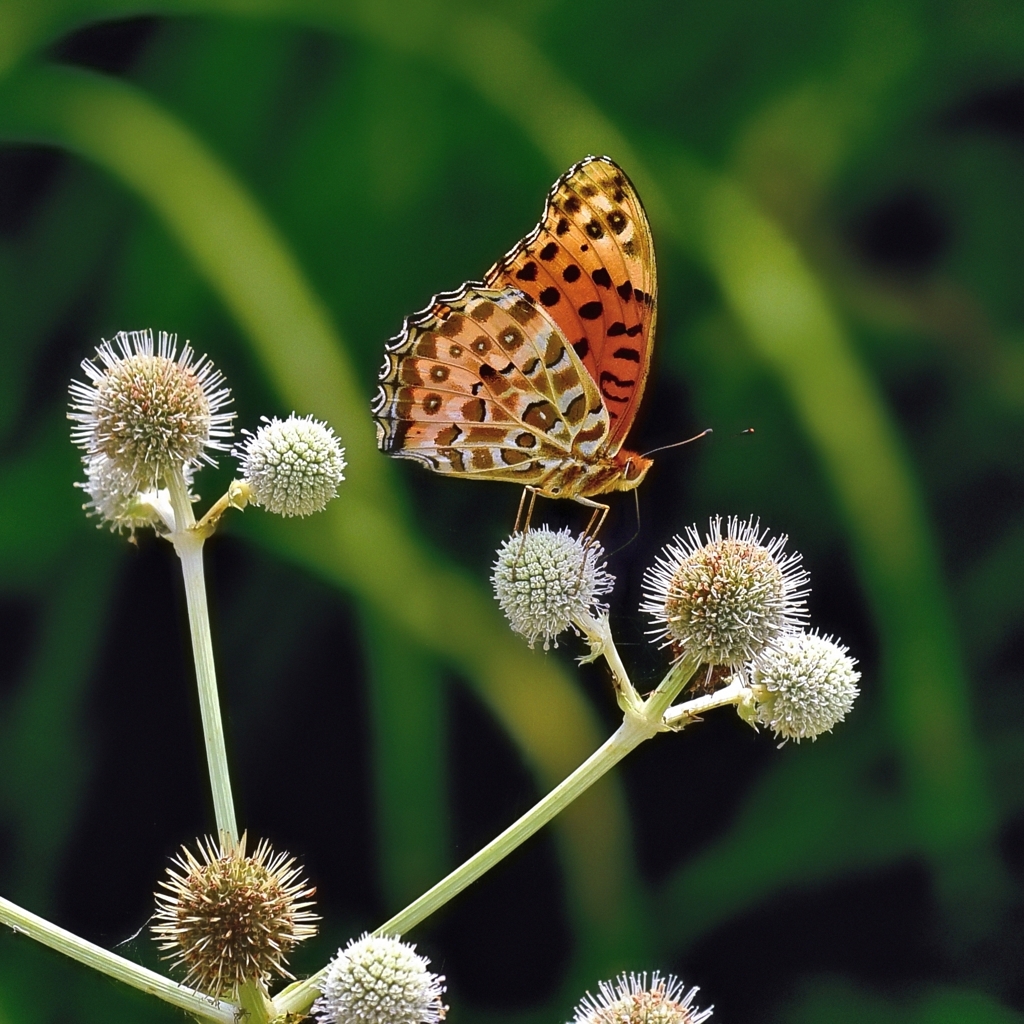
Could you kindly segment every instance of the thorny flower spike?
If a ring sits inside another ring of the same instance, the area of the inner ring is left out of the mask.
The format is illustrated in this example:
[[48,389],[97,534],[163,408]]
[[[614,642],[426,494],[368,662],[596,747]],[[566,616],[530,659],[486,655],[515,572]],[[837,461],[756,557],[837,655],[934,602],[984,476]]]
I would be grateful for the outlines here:
[[596,997],[588,992],[576,1008],[572,1024],[701,1024],[712,1015],[713,1006],[701,1011],[691,1005],[699,989],[694,987],[684,994],[684,984],[671,974],[663,978],[655,971],[648,986],[646,973],[620,974],[614,985],[602,980]]
[[566,529],[554,533],[545,524],[541,529],[512,534],[499,547],[492,577],[496,597],[513,630],[525,636],[532,648],[537,639],[543,638],[545,647],[573,623],[588,619],[606,608],[597,598],[612,591],[615,579],[604,569],[602,545],[592,541],[586,544]]
[[800,627],[807,614],[804,604],[809,576],[800,566],[801,555],[784,553],[786,536],[770,539],[757,520],[742,521],[730,516],[723,537],[721,517],[710,521],[709,533],[703,543],[695,525],[687,529],[685,537],[676,536],[644,576],[645,599],[640,610],[653,616],[655,628],[650,631],[664,645],[671,645],[678,655],[687,654],[710,666],[738,667],[756,658],[784,632]]
[[90,383],[75,381],[70,384],[72,439],[91,457],[103,455],[141,491],[161,486],[168,471],[214,463],[209,451],[226,449],[225,440],[230,437],[234,413],[225,411],[231,399],[222,377],[205,356],[196,357],[188,342],[178,355],[176,337],[161,331],[155,348],[152,330],[118,333],[112,341],[105,340],[97,347],[95,359],[81,362]]
[[397,937],[364,935],[358,940],[351,940],[330,964],[319,998],[311,1009],[321,1024],[436,1024],[445,1018],[447,1008],[441,1000],[445,990],[444,977],[428,971],[429,960],[415,952],[415,946],[401,942]]
[[827,637],[801,631],[782,638],[774,649],[765,652],[751,670],[752,688],[756,702],[755,720],[786,741],[817,738],[821,733],[829,731],[846,717],[859,693],[860,672],[855,669],[856,661],[848,655],[848,649]]
[[316,915],[309,910],[314,889],[301,876],[301,869],[287,853],[275,853],[264,840],[250,857],[245,855],[245,835],[235,847],[224,851],[210,838],[198,841],[198,857],[185,846],[167,870],[168,880],[159,883],[164,891],[156,893],[157,909],[152,930],[161,950],[170,951],[167,958],[187,969],[185,983],[213,996],[232,995],[246,982],[265,982],[273,975],[292,977],[285,967],[287,956],[298,943],[316,934]]
[[240,463],[242,473],[251,488],[253,502],[271,512],[285,516],[304,516],[320,511],[336,496],[339,483],[344,480],[344,450],[329,425],[309,417],[301,418],[293,413],[287,420],[266,419],[255,435],[245,431],[246,439],[236,446],[233,453]]

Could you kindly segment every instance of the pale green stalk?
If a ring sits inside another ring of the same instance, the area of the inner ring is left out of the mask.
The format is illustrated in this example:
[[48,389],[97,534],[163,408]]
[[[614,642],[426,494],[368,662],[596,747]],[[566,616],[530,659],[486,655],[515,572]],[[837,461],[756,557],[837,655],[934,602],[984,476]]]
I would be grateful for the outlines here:
[[185,587],[204,737],[217,827],[222,846],[235,846],[239,838],[234,809],[212,647],[202,553],[204,539],[201,532],[193,529],[195,522],[190,495],[181,470],[168,473],[167,483],[175,519],[174,529],[170,537],[181,562]]
[[603,656],[611,672],[614,691],[620,708],[624,713],[641,712],[643,707],[643,701],[633,686],[618,651],[611,631],[609,618],[607,614],[592,615],[588,614],[573,621],[584,632],[590,646],[590,654],[581,660],[582,664],[593,661]]
[[139,990],[155,996],[187,1012],[203,1019],[232,1024],[236,1020],[237,1009],[234,1005],[203,995],[83,939],[35,915],[0,897],[0,922],[25,935],[87,966]]
[[730,704],[741,704],[752,699],[751,689],[740,679],[735,677],[728,685],[713,692],[669,708],[664,715],[664,723],[673,730],[679,730],[697,720],[700,715],[712,709]]
[[276,1016],[275,1009],[269,998],[266,987],[262,982],[252,981],[241,986],[237,996],[244,1019],[245,1024],[267,1024]]
[[[492,868],[563,810],[641,743],[666,729],[663,720],[665,711],[692,676],[697,666],[685,659],[674,665],[658,687],[637,710],[627,710],[622,724],[610,738],[581,765],[513,824],[460,866],[376,930],[377,935],[403,935],[420,923]],[[273,1001],[278,1013],[305,1013],[318,994],[320,985],[329,970],[325,967],[316,974],[283,990]]]

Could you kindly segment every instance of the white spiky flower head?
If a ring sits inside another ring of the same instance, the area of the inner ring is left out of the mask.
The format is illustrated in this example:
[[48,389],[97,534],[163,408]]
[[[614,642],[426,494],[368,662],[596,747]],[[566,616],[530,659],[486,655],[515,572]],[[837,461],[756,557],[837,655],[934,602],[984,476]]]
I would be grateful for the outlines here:
[[222,376],[205,356],[197,357],[188,342],[178,354],[176,336],[161,331],[155,346],[151,330],[118,333],[112,341],[103,340],[96,350],[96,356],[81,363],[89,382],[71,381],[71,406],[68,416],[75,423],[71,438],[91,457],[103,455],[142,492],[160,486],[167,472],[214,462],[210,451],[225,450],[235,413],[226,410],[231,398]]
[[784,742],[790,740],[815,739],[822,733],[831,731],[850,711],[860,691],[857,684],[862,674],[856,670],[856,660],[849,656],[848,649],[828,637],[823,637],[814,632],[799,631],[783,637],[772,649],[765,652],[750,669],[751,687],[756,704],[754,721],[767,727]]
[[701,1010],[692,1005],[699,988],[693,987],[686,991],[683,983],[673,975],[662,978],[658,972],[653,972],[649,985],[646,972],[621,974],[614,983],[601,981],[597,997],[588,992],[576,1007],[572,1024],[701,1024],[712,1016],[713,1007]]
[[251,500],[271,512],[285,516],[305,516],[321,511],[337,494],[338,485],[344,480],[345,453],[332,429],[328,425],[309,416],[299,418],[294,412],[285,420],[263,418],[264,423],[255,434],[245,431],[246,438],[234,450],[244,477],[251,489]]
[[786,536],[771,538],[756,519],[728,518],[723,534],[721,516],[711,519],[707,536],[702,540],[696,526],[688,527],[685,536],[676,536],[645,574],[643,611],[653,616],[655,640],[703,664],[737,668],[757,657],[785,632],[799,627],[807,616],[805,601],[809,576],[801,566],[801,555],[785,552]]
[[607,608],[597,598],[612,591],[615,578],[605,570],[604,551],[600,544],[592,540],[588,543],[581,537],[574,537],[568,528],[553,532],[545,525],[541,528],[511,535],[499,547],[492,577],[495,595],[513,630],[525,636],[532,647],[537,640],[543,638],[545,648],[572,624],[584,622]]
[[414,945],[404,943],[396,937],[364,935],[340,950],[329,966],[319,997],[311,1009],[320,1024],[437,1024],[444,1019],[447,1009],[442,1000],[445,990],[444,977],[429,971],[429,959],[416,953]]

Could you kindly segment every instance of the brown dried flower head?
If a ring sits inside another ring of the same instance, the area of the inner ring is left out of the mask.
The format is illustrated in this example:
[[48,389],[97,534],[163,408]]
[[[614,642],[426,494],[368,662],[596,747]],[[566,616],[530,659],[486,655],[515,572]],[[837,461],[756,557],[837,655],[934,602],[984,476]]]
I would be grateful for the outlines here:
[[153,932],[161,950],[167,951],[167,959],[187,969],[185,983],[213,996],[232,995],[246,982],[265,982],[273,975],[292,978],[286,968],[287,956],[298,943],[316,934],[317,915],[310,911],[314,890],[302,876],[302,870],[287,853],[274,853],[267,841],[262,841],[251,856],[245,856],[246,838],[244,834],[235,848],[223,849],[212,838],[197,841],[198,856],[185,846],[167,870],[168,879],[160,882]]

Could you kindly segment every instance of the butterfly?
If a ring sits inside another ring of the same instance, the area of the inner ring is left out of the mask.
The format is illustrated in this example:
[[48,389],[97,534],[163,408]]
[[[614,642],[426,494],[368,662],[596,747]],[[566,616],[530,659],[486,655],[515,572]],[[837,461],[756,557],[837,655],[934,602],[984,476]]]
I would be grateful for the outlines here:
[[656,265],[650,226],[638,194],[624,172],[607,156],[589,157],[574,165],[552,185],[539,224],[478,281],[435,296],[426,308],[406,318],[400,333],[388,342],[373,410],[379,448],[390,455],[417,460],[435,472],[485,480],[506,480],[524,485],[524,497],[568,498],[595,509],[586,533],[596,533],[609,507],[593,498],[638,487],[652,464],[650,459],[622,447],[636,415],[649,370],[656,315]]

